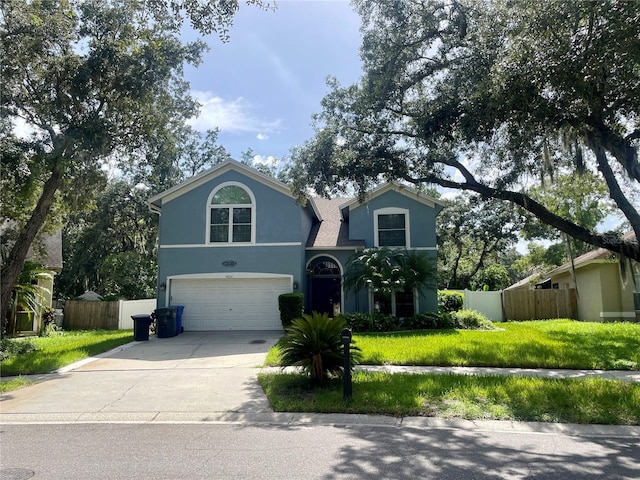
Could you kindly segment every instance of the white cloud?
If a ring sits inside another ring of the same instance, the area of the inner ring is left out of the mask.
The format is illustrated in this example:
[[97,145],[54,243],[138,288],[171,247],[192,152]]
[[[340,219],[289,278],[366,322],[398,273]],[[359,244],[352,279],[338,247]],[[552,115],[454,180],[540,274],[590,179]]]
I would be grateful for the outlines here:
[[269,155],[270,156],[258,155],[253,156],[253,160],[257,163],[265,165],[275,165],[278,161],[276,157]]
[[232,100],[223,99],[210,92],[192,91],[192,95],[201,105],[199,117],[191,118],[189,122],[196,130],[202,131],[217,128],[221,131],[238,133],[247,132],[257,132],[261,135],[265,132],[272,132],[280,129],[281,119],[265,120],[258,117],[254,114],[251,104],[243,96]]
[[257,133],[259,134],[255,137],[259,140],[265,140],[269,139],[269,136],[265,134],[261,133]]

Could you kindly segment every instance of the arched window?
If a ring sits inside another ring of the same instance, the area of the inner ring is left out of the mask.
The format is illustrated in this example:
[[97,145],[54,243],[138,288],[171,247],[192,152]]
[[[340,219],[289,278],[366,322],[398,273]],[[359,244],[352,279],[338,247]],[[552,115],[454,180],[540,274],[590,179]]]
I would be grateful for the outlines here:
[[307,270],[308,275],[318,277],[337,276],[339,277],[341,273],[340,268],[335,261],[327,257],[318,257],[311,262],[308,267]]
[[217,187],[211,194],[208,206],[208,230],[207,235],[209,243],[255,243],[255,200],[250,190],[243,185],[235,182],[228,182]]

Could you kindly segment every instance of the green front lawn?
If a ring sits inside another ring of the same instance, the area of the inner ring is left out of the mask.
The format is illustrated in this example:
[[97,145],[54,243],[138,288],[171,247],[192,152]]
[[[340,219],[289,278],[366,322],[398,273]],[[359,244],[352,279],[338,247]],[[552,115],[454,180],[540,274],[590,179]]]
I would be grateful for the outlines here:
[[[497,331],[451,330],[428,330],[371,334],[356,334],[353,339],[363,352],[363,364],[466,366],[514,367],[533,368],[607,369],[634,370],[640,369],[640,324],[579,322],[568,320],[515,322],[495,323]],[[279,365],[277,346],[268,354],[267,363],[271,365]]]
[[[551,379],[510,376],[487,376],[392,374],[359,371],[353,375],[353,398],[347,401],[342,399],[342,380],[331,381],[325,388],[309,389],[309,379],[299,374],[262,374],[258,377],[275,411],[387,414],[398,416],[431,416],[505,420],[640,425],[640,384],[598,379]],[[472,366],[591,369],[640,369],[640,324],[624,323],[594,323],[565,320],[497,323],[498,331],[432,330],[354,335],[355,342],[362,350],[364,364]],[[277,345],[268,354],[267,365],[280,365]]]
[[0,362],[0,376],[10,376],[49,373],[75,362],[104,352],[119,346],[133,341],[133,330],[94,330],[92,331],[72,331],[66,332],[62,335],[54,335],[47,337],[39,337],[31,339],[20,339],[14,341],[31,341],[37,349],[31,352],[15,356]]
[[395,374],[364,372],[355,372],[353,378],[353,398],[344,401],[342,380],[333,380],[323,388],[309,389],[309,379],[298,374],[263,373],[258,376],[274,410],[280,412],[355,413],[401,416],[435,416],[447,418],[484,419],[594,424],[640,425],[640,385],[618,381],[595,379],[578,380],[514,377],[417,374]]

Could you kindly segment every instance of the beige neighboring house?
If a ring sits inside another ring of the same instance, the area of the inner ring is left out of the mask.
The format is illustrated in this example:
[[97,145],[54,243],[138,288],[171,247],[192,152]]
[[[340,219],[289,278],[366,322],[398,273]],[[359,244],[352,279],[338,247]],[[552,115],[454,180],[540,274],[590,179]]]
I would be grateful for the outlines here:
[[[533,284],[530,277],[508,288],[534,288],[577,289],[578,319],[584,321],[640,321],[640,264],[636,262],[631,262],[631,269],[622,276],[620,264],[616,255],[610,251],[603,248],[599,248],[575,258],[573,264],[573,270],[570,262],[545,273],[542,281]],[[631,232],[622,236],[625,240],[634,239],[635,235]]]
[[[52,235],[43,236],[41,247],[36,249],[36,254],[32,248],[28,256],[29,260],[43,265],[47,272],[38,278],[38,286],[42,287],[44,295],[43,306],[51,308],[53,303],[53,288],[55,275],[61,272],[63,266],[62,253],[62,234],[60,230]],[[18,330],[24,332],[39,332],[42,320],[40,311],[30,319],[28,315],[20,315],[17,324]]]

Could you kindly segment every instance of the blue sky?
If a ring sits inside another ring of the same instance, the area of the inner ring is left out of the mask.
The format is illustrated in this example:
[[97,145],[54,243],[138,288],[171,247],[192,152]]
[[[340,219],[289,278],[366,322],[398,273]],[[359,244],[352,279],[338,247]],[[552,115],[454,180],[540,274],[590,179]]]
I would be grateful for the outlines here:
[[206,38],[210,48],[199,67],[186,69],[185,76],[191,85],[192,94],[202,105],[200,116],[191,123],[199,132],[219,127],[219,142],[238,160],[241,152],[251,148],[259,161],[285,158],[293,147],[312,137],[311,116],[321,110],[320,101],[328,91],[326,76],[335,76],[341,84],[348,85],[357,81],[361,76],[359,18],[347,1],[327,0],[323,1],[279,0],[275,11],[266,11],[242,4],[230,33],[230,42],[222,43],[214,36]]

